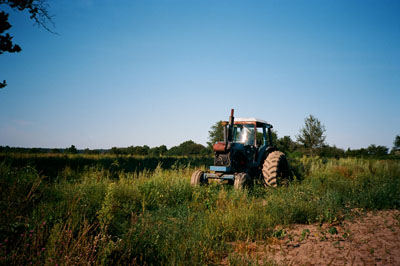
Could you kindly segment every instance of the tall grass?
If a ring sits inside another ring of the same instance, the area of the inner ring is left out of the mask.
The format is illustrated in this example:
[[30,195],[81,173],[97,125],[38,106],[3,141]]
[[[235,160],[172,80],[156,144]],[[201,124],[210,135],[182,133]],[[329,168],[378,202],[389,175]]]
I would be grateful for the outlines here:
[[194,168],[182,166],[167,170],[159,166],[155,170],[130,173],[122,172],[115,173],[98,167],[86,168],[81,172],[67,167],[54,178],[45,180],[31,167],[14,168],[4,163],[0,165],[1,205],[0,230],[0,264],[63,264],[67,265],[92,264],[107,264],[188,265],[218,264],[229,252],[229,242],[240,240],[262,240],[277,234],[276,226],[298,223],[330,222],[343,219],[351,215],[354,208],[368,210],[392,208],[400,208],[400,162],[356,159],[328,160],[304,157],[292,163],[295,180],[286,187],[266,189],[256,184],[248,190],[236,191],[229,186],[213,183],[205,187],[191,187],[189,180]]

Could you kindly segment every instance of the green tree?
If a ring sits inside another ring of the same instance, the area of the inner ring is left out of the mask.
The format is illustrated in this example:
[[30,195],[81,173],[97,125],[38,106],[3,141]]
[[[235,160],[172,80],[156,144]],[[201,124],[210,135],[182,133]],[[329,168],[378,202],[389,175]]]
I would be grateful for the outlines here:
[[29,151],[29,153],[36,154],[41,153],[41,149],[39,148],[31,148]]
[[162,145],[158,147],[159,149],[159,153],[161,156],[166,154],[168,150],[166,146],[167,145]]
[[196,143],[191,140],[181,143],[179,146],[175,146],[168,150],[167,155],[179,156],[199,155],[203,155],[208,153],[204,151],[208,148],[206,148],[202,145]]
[[336,147],[335,145],[331,147],[332,146],[327,145],[323,145],[319,150],[319,155],[322,157],[337,158],[343,158],[345,155],[345,151],[342,149]]
[[[29,14],[31,19],[35,21],[35,24],[42,27],[51,32],[52,32],[48,27],[48,22],[54,25],[50,16],[47,9],[48,7],[46,0],[0,0],[0,6],[7,6],[15,11],[23,11],[27,10]],[[9,23],[8,18],[9,14],[3,11],[0,11],[0,54],[5,52],[14,53],[20,52],[23,49],[17,44],[13,43],[13,38],[9,33],[5,33],[13,26]],[[0,82],[0,89],[8,85],[4,79],[3,82]]]
[[397,135],[395,138],[394,142],[393,143],[394,146],[391,152],[392,153],[398,153],[400,150],[400,135]]
[[377,157],[384,156],[388,154],[388,148],[384,146],[377,146],[373,144],[367,148],[368,155]]
[[110,151],[111,154],[120,155],[121,154],[121,150],[120,149],[116,147],[112,147]]
[[167,147],[164,145],[160,145],[162,146],[150,148],[149,153],[150,156],[157,157],[164,155],[167,151]]
[[77,148],[73,145],[70,146],[70,147],[66,149],[66,152],[69,154],[77,154],[78,153]]
[[58,154],[61,153],[60,149],[56,148],[52,148],[50,151],[50,153],[54,154]]
[[295,144],[290,137],[291,136],[285,136],[283,137],[278,139],[276,145],[278,149],[286,154],[287,154],[293,151],[295,146]]
[[364,148],[351,150],[349,147],[345,154],[347,155],[345,156],[354,157],[367,157],[369,155],[368,150]]
[[211,127],[208,133],[209,133],[209,138],[208,136],[209,142],[207,142],[209,148],[212,148],[213,144],[214,144],[219,141],[223,141],[224,136],[223,135],[223,128],[222,121],[218,121],[212,126]]
[[142,146],[136,146],[135,149],[136,149],[135,152],[136,155],[141,155],[145,156],[149,154],[150,147],[146,145]]
[[312,156],[314,155],[317,149],[323,147],[326,137],[325,132],[325,128],[321,121],[312,115],[309,115],[305,120],[305,125],[301,128],[298,136],[297,137],[297,141],[301,143],[307,152]]

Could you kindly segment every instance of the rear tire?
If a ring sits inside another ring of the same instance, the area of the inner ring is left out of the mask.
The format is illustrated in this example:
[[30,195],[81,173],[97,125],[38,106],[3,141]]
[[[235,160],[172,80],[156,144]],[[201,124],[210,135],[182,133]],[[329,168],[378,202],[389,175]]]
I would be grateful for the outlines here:
[[250,178],[248,174],[246,173],[240,173],[236,175],[235,174],[234,184],[234,188],[238,190],[242,190],[243,189],[249,185]]
[[208,179],[204,178],[204,171],[198,170],[197,170],[192,174],[191,179],[191,185],[194,186],[198,186],[203,185],[208,183]]
[[281,185],[283,180],[288,178],[288,163],[285,154],[279,151],[274,151],[269,153],[263,164],[262,173],[265,187],[276,187],[279,185]]

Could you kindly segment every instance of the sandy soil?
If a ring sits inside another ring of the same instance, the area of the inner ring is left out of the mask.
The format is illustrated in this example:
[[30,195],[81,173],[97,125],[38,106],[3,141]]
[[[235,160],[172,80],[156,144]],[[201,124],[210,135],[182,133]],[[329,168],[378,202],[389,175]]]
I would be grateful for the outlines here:
[[[295,225],[289,228],[277,228],[277,237],[272,238],[267,241],[259,242],[238,242],[232,243],[234,254],[257,260],[261,265],[267,261],[274,262],[279,265],[400,265],[400,211],[396,210],[371,212],[359,216],[351,221],[344,221],[340,223],[317,225]],[[221,264],[229,264],[228,257]]]

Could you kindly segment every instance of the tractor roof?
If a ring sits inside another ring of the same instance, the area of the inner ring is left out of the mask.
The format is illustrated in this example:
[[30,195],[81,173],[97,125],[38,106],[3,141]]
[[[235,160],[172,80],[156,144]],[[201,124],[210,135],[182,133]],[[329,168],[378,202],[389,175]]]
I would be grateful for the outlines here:
[[250,124],[256,123],[257,126],[262,126],[266,125],[267,128],[272,128],[272,125],[266,121],[264,120],[251,117],[250,118],[246,118],[236,117],[238,118],[234,118],[234,123],[241,124],[252,123]]

